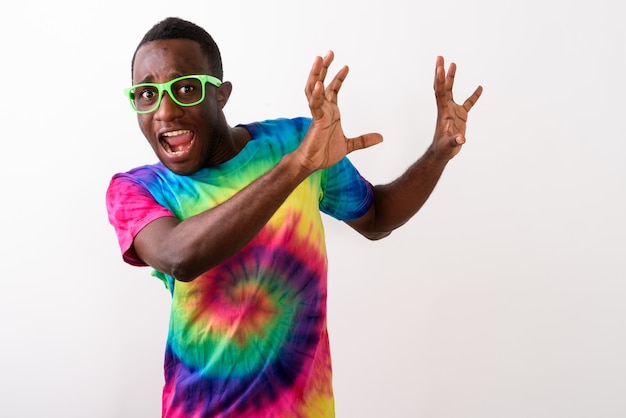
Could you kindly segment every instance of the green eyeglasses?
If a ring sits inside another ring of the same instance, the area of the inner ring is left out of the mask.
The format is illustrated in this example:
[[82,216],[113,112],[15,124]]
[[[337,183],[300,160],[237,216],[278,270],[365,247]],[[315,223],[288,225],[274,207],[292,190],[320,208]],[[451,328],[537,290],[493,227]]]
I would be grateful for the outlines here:
[[207,82],[219,88],[222,83],[218,78],[208,75],[188,75],[182,77],[176,78],[165,83],[144,83],[135,85],[125,89],[124,94],[128,97],[132,107],[137,113],[142,114],[153,112],[158,108],[162,100],[164,92],[168,92],[169,96],[177,105],[186,107],[196,105],[202,102],[205,97],[205,85]]

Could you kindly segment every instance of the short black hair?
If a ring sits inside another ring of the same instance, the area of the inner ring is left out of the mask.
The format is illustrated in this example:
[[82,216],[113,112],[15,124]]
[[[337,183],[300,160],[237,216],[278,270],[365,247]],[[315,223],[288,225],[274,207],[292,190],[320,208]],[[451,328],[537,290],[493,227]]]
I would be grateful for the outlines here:
[[211,75],[223,80],[223,71],[221,55],[218,47],[211,35],[201,27],[191,22],[175,17],[169,17],[157,23],[146,33],[134,52],[131,64],[131,77],[134,70],[134,63],[137,52],[142,46],[150,42],[158,40],[177,39],[188,39],[198,43],[205,54],[212,71]]

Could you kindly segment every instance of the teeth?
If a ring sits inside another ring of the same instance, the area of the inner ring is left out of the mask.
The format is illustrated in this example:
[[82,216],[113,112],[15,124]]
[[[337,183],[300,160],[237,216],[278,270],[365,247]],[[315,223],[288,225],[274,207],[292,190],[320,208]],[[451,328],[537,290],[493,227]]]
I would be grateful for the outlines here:
[[175,131],[172,131],[163,133],[162,136],[166,137],[170,137],[180,135],[185,134],[189,132],[189,130],[179,130]]
[[191,142],[184,141],[185,138],[176,139],[177,136],[185,135],[190,133],[192,131],[185,129],[181,129],[162,133],[160,139],[160,143],[167,153],[175,156],[184,154],[189,150]]

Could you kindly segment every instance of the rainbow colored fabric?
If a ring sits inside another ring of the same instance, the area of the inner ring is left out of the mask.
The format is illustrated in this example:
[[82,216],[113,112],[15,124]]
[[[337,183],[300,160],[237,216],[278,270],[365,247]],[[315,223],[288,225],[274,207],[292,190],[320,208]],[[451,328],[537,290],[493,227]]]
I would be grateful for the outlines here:
[[[372,188],[346,158],[334,166],[315,173],[299,185],[255,238],[233,257],[190,282],[179,282],[159,271],[154,272],[171,292],[172,301],[164,367],[163,417],[334,417],[331,361],[326,322],[327,260],[321,211],[341,220],[355,219],[367,211],[373,200]],[[222,203],[278,162],[283,155],[295,149],[306,133],[310,122],[309,118],[267,120],[245,126],[253,137],[240,153],[220,166],[204,169],[190,176],[178,176],[160,164],[145,166],[114,176],[106,193],[109,218],[116,231],[124,260],[132,265],[145,265],[132,251],[132,239],[150,221],[162,216],[175,216],[182,220]]]

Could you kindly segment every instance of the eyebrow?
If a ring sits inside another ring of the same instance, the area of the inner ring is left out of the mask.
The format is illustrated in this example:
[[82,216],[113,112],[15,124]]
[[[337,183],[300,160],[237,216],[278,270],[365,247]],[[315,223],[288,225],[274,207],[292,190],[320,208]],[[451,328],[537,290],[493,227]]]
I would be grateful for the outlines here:
[[[137,83],[135,84],[154,83],[154,77],[151,75],[149,75]],[[170,78],[166,81],[170,81],[176,78],[182,77],[183,75],[184,74],[176,73],[172,73],[174,74],[170,74]]]

